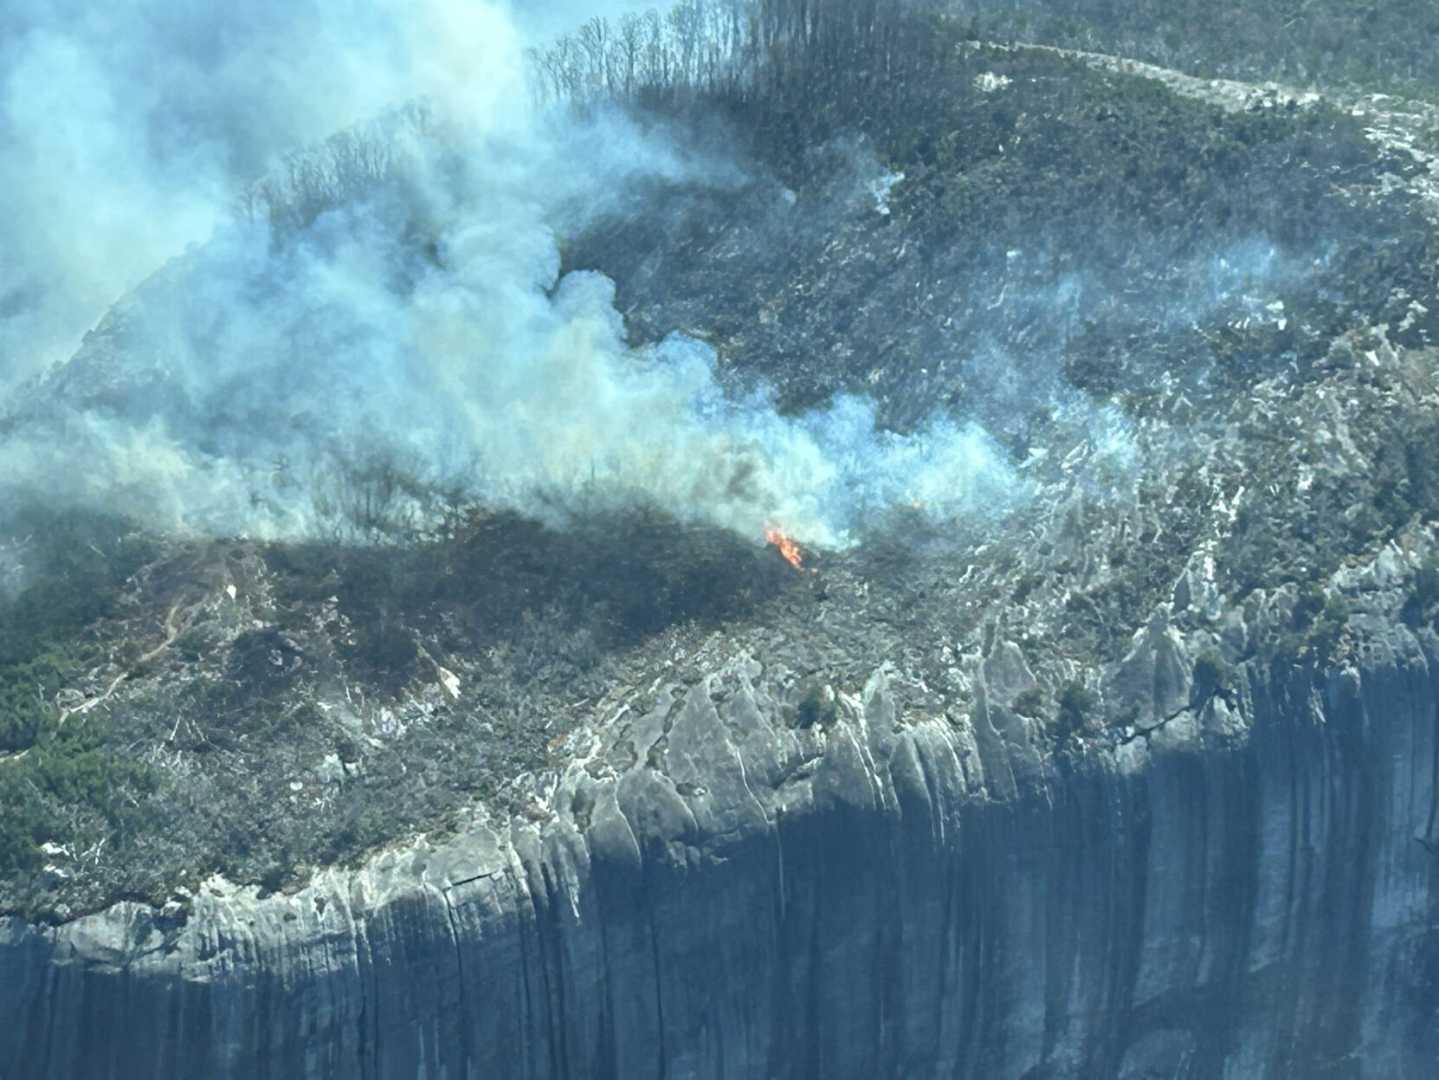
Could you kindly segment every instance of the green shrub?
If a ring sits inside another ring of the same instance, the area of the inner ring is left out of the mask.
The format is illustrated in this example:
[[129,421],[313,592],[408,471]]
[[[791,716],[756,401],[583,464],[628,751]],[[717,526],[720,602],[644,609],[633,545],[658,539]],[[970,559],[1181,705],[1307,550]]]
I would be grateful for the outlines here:
[[1012,707],[1016,714],[1029,718],[1038,718],[1043,714],[1044,700],[1044,693],[1037,687],[1033,687],[1022,692],[1013,700]]
[[1058,701],[1058,718],[1059,734],[1061,738],[1068,738],[1081,730],[1098,703],[1098,695],[1078,680],[1071,680],[1062,687]]
[[13,596],[0,595],[0,750],[22,750],[34,744],[53,711],[54,696],[93,658],[94,647],[84,641],[87,631],[98,621],[113,613],[126,580],[156,553],[153,544],[139,535],[128,522],[115,516],[83,511],[59,511],[33,506],[10,510],[2,526],[6,532],[30,538],[25,545],[26,575],[22,589]]
[[838,714],[837,698],[832,688],[818,680],[811,680],[805,686],[797,706],[797,719],[800,727],[809,728],[817,725],[827,727],[834,723]]
[[0,600],[0,666],[27,661],[81,633],[87,626],[112,613],[125,581],[157,553],[154,544],[139,534],[129,522],[116,516],[82,511],[57,511],[31,507],[13,511],[0,526],[15,535],[33,537],[27,549],[25,586],[15,597]]
[[47,838],[49,830],[46,818],[28,770],[18,761],[0,761],[0,876],[37,869],[44,859],[38,846]]
[[1339,593],[1327,593],[1317,586],[1303,590],[1296,605],[1291,626],[1278,632],[1268,648],[1271,666],[1280,669],[1311,663],[1317,668],[1323,668],[1332,661],[1351,614],[1350,603]]
[[0,762],[0,876],[37,869],[44,861],[40,846],[47,841],[82,849],[103,841],[112,849],[123,848],[144,824],[144,798],[156,790],[157,778],[151,767],[108,744],[104,733],[94,721],[83,724],[74,720],[62,728],[48,723],[28,753]]
[[76,671],[77,666],[71,653],[61,650],[52,650],[26,661],[0,666],[0,751],[15,751],[27,749],[35,743],[44,722],[54,714],[53,698]]
[[408,682],[413,676],[418,663],[419,651],[413,635],[407,630],[381,615],[356,626],[353,643],[344,650],[347,659],[363,668],[366,674],[387,687],[396,689]]
[[0,877],[32,871],[43,865],[42,843],[49,842],[88,846],[103,840],[113,848],[123,844],[154,781],[148,768],[107,746],[99,717],[73,718],[62,727],[54,698],[98,659],[96,646],[87,639],[94,624],[114,613],[126,581],[157,554],[155,546],[120,517],[88,511],[60,510],[32,504],[7,507],[3,531],[24,540],[26,574],[20,592],[0,597],[0,751],[14,754],[0,761]]
[[251,699],[267,699],[276,697],[291,686],[302,663],[302,656],[297,646],[274,626],[268,626],[243,632],[232,642],[228,662],[228,672],[243,697]]
[[1439,556],[1431,554],[1425,560],[1416,573],[1401,611],[1402,620],[1413,629],[1432,619],[1435,607],[1439,602]]
[[1309,647],[1316,664],[1322,667],[1329,664],[1346,627],[1351,613],[1351,607],[1347,600],[1337,593],[1330,595],[1310,632]]
[[1328,601],[1328,596],[1324,588],[1317,583],[1311,582],[1301,588],[1293,610],[1292,619],[1294,628],[1300,632],[1308,630],[1315,620],[1323,611]]
[[1217,650],[1209,649],[1202,653],[1196,660],[1193,671],[1193,687],[1192,698],[1194,702],[1202,704],[1214,696],[1230,689],[1232,677],[1232,668]]

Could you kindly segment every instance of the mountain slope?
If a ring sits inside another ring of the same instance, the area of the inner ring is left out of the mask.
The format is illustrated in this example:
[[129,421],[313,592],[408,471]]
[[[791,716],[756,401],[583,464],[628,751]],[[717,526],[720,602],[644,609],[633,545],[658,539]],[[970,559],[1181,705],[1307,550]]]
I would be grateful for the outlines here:
[[[571,268],[609,272],[633,338],[682,332],[710,342],[735,393],[765,376],[790,410],[868,388],[892,430],[921,429],[937,408],[986,424],[1028,491],[1002,515],[938,521],[912,506],[875,515],[850,550],[809,549],[804,570],[726,533],[665,518],[578,518],[567,532],[505,514],[472,518],[417,559],[242,541],[171,548],[124,584],[101,646],[148,634],[139,658],[105,657],[68,702],[174,755],[158,800],[191,800],[173,847],[132,847],[113,867],[25,884],[38,910],[71,917],[127,891],[148,893],[53,927],[6,917],[0,1065],[6,1076],[252,1075],[753,1076],[1423,1076],[1438,1049],[1439,915],[1435,894],[1439,765],[1433,540],[1436,436],[1434,166],[1406,112],[1286,97],[1135,71],[1093,74],[1106,59],[971,49],[959,108],[973,142],[900,160],[861,141],[830,143],[802,175],[771,174],[718,191],[663,184],[639,215],[620,208],[565,247]],[[104,326],[68,375],[83,391],[106,360]],[[244,819],[253,854],[215,865]],[[997,123],[1022,139],[1002,151],[981,136]],[[1060,147],[1072,168],[1035,174]],[[371,806],[387,819],[344,833]],[[388,842],[357,868],[332,865]]]

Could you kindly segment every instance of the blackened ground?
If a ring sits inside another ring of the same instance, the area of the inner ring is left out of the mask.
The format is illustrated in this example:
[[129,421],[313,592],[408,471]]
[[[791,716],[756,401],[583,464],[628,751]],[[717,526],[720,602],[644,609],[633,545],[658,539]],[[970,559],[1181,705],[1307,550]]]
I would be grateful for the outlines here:
[[1144,415],[1158,407],[1156,386],[1177,381],[1199,405],[1240,394],[1257,379],[1291,367],[1309,370],[1339,332],[1367,318],[1405,326],[1400,343],[1421,344],[1439,332],[1433,313],[1405,322],[1408,300],[1428,289],[1439,253],[1412,200],[1401,193],[1377,203],[1353,199],[1345,190],[1378,170],[1408,177],[1421,166],[1379,155],[1355,118],[1324,105],[1234,112],[1181,96],[1152,81],[1106,73],[1044,52],[973,47],[952,49],[943,71],[876,109],[854,101],[847,125],[782,97],[713,107],[729,114],[730,137],[751,158],[755,182],[735,193],[673,187],[656,191],[641,213],[613,218],[567,246],[567,266],[602,270],[618,281],[618,305],[638,342],[681,331],[711,342],[732,379],[775,386],[782,407],[796,411],[822,404],[841,389],[877,398],[883,423],[905,430],[938,411],[978,419],[1023,455],[1045,437],[1055,399],[1076,392]]

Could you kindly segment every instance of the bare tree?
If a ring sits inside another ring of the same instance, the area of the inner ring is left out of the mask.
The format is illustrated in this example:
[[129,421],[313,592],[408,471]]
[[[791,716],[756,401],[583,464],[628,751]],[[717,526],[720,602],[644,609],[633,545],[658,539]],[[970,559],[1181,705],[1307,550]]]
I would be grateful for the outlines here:
[[645,22],[637,13],[629,12],[622,17],[615,41],[619,56],[620,91],[626,101],[633,101],[636,93],[645,41]]
[[916,15],[929,0],[680,0],[665,13],[628,14],[613,24],[598,16],[532,58],[543,99],[587,106],[602,98],[666,109],[683,108],[700,99],[721,100],[737,105],[762,99],[783,110],[817,110],[855,121],[855,110],[893,109],[917,68],[933,62],[932,28]]
[[242,192],[236,203],[237,212],[246,220],[267,222],[277,236],[287,235],[307,226],[327,210],[352,202],[398,178],[410,164],[409,141],[432,131],[431,113],[422,105],[410,105],[370,123],[336,133],[317,146],[291,152],[282,159],[278,168]]

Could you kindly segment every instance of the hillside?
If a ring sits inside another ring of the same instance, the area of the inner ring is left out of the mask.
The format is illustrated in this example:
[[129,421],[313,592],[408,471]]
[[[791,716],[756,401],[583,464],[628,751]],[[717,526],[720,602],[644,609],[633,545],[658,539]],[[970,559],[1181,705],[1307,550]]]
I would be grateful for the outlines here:
[[[16,392],[0,422],[12,462],[45,445],[80,447],[104,499],[13,481],[0,542],[0,950],[19,977],[0,991],[0,1075],[692,1076],[1420,1076],[1439,1048],[1438,834],[1439,482],[1438,109],[1348,86],[1326,93],[1210,78],[1254,72],[1258,58],[1180,72],[1095,53],[974,39],[992,16],[816,31],[831,83],[804,77],[817,52],[781,53],[752,81],[699,65],[693,84],[576,85],[563,143],[596,154],[592,177],[556,178],[566,155],[485,144],[512,173],[464,164],[466,147],[443,123],[412,113],[294,159],[229,233],[176,258],[108,312],[70,362]],[[398,133],[421,149],[305,198],[305,165]],[[433,464],[473,419],[472,471]],[[468,384],[430,356],[461,351],[486,373]],[[1058,32],[1049,13],[1024,25],[1059,45],[1106,43]],[[883,40],[893,79],[850,62]],[[785,560],[766,527],[796,538],[801,566]],[[1162,24],[1131,55],[1161,60]],[[509,424],[535,432],[520,446],[488,434]]]

